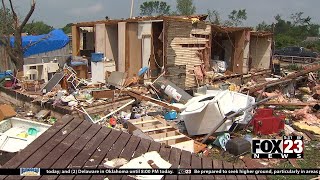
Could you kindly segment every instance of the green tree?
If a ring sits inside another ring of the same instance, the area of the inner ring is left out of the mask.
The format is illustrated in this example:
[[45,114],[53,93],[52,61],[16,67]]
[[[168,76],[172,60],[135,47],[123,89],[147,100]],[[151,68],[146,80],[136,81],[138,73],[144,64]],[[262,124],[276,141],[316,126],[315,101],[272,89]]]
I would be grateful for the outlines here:
[[0,34],[4,34],[8,33],[9,34],[13,34],[14,32],[14,26],[13,28],[14,20],[12,14],[10,11],[10,9],[6,8],[7,9],[1,8],[0,11],[1,14],[0,19]]
[[298,12],[290,15],[292,16],[290,17],[292,20],[293,25],[309,25],[311,20],[311,17],[310,16],[304,17],[303,16],[304,13],[302,12]]
[[54,29],[53,28],[53,27],[48,25],[41,21],[37,21],[39,22],[33,22],[26,24],[24,28],[23,27],[23,32],[27,33],[31,35],[36,35],[47,34]]
[[234,10],[228,15],[229,21],[228,19],[225,23],[225,25],[230,26],[239,26],[243,24],[243,21],[247,20],[247,14],[246,9],[239,9],[241,10],[236,11],[238,10]]
[[72,30],[71,30],[73,23],[68,23],[67,25],[62,28],[62,30],[65,31],[63,32],[67,34],[71,33]]
[[215,10],[209,10],[208,8],[207,12],[209,20],[212,24],[220,25],[221,23],[221,18],[219,12]]
[[196,12],[196,8],[193,3],[193,0],[177,0],[177,5],[176,10],[177,8],[177,13],[181,15],[191,15],[195,13]]
[[290,28],[291,30],[292,24],[290,21],[285,21],[279,14],[275,16],[276,23],[275,26],[274,33],[277,34],[285,33],[289,32]]
[[304,40],[309,36],[319,36],[319,30],[320,26],[317,24],[312,23],[312,19],[308,16],[309,17],[303,17],[303,12],[299,12],[297,13],[291,14],[290,20],[285,20],[279,15],[275,16],[276,23],[275,24],[274,32],[275,36],[276,48],[282,48],[288,46],[302,46],[315,49],[320,50],[319,42],[305,42]]
[[259,31],[272,31],[272,26],[268,24],[264,21],[263,21],[257,25],[256,30]]
[[140,15],[144,16],[161,15],[168,15],[170,12],[170,4],[169,6],[166,2],[160,1],[147,1],[140,5]]

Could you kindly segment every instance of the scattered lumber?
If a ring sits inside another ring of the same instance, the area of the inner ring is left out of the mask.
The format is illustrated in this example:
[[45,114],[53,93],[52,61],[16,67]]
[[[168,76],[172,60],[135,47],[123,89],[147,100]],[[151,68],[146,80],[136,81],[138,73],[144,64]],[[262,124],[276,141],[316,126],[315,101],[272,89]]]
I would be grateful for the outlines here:
[[143,138],[151,139],[157,142],[163,143],[170,146],[185,150],[191,152],[197,153],[204,149],[206,145],[200,143],[181,133],[175,128],[174,127],[169,125],[165,120],[159,117],[142,117],[144,118],[137,119],[133,119],[128,121],[128,129],[129,133],[139,136]]
[[320,103],[320,102],[266,102],[261,104],[265,105],[269,105],[280,106],[304,106],[302,107],[307,106],[313,106]]
[[123,92],[128,94],[128,95],[137,99],[140,100],[148,101],[159,105],[169,109],[174,110],[178,112],[180,112],[180,109],[171,105],[170,104],[156,99],[143,95],[141,95],[131,91],[127,91]]
[[257,85],[250,88],[246,89],[247,90],[251,93],[253,93],[262,89],[266,87],[269,87],[274,86],[280,84],[287,83],[294,80],[297,80],[298,77],[302,76],[311,72],[317,71],[320,70],[320,65],[316,65],[307,69],[297,72],[291,74],[285,77],[278,80],[276,80],[260,84]]

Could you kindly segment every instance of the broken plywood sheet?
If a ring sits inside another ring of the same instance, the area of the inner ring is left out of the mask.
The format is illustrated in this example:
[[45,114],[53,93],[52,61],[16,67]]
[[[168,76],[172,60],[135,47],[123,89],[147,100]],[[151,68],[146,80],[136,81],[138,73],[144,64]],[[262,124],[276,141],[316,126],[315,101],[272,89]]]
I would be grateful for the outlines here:
[[191,30],[191,34],[196,35],[210,35],[211,33],[211,26],[209,25],[207,25],[206,29],[193,29]]
[[1,121],[8,118],[16,116],[17,113],[16,112],[12,106],[6,104],[2,104],[1,106],[0,104],[0,121]]
[[160,118],[150,117],[146,117],[134,120],[129,120],[128,123],[128,130],[132,135],[132,133],[137,131],[138,130],[142,133],[151,138],[155,141],[158,142],[174,147],[188,151],[197,153],[198,152],[206,146],[202,144],[197,142],[196,142],[192,139],[180,133],[178,130],[171,126],[164,120]]
[[127,76],[127,74],[122,72],[114,71],[115,72],[111,72],[110,76],[109,76],[107,81],[109,85],[116,86],[114,87],[121,88],[124,84],[125,80]]
[[171,45],[175,45],[190,44],[204,44],[204,45],[209,42],[209,40],[205,38],[198,38],[194,37],[186,38],[181,38],[177,37],[179,38],[174,38],[172,42],[171,41]]
[[300,122],[296,122],[292,125],[296,126],[298,129],[309,131],[316,134],[320,135],[320,128],[316,126],[310,126],[304,123]]
[[108,98],[113,99],[115,95],[116,94],[120,92],[120,90],[115,90],[105,89],[101,89],[99,90],[92,90],[91,92],[92,96],[96,99]]

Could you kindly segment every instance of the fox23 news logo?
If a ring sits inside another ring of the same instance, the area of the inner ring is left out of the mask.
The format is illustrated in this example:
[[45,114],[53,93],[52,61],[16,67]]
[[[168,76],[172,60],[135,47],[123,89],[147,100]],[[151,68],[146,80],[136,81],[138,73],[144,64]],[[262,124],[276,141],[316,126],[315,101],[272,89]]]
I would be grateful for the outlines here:
[[303,137],[301,136],[284,136],[283,139],[253,139],[252,142],[252,158],[258,159],[259,158],[265,158],[272,159],[270,158],[286,159],[290,158],[295,159],[299,159],[303,158],[303,152],[304,148]]

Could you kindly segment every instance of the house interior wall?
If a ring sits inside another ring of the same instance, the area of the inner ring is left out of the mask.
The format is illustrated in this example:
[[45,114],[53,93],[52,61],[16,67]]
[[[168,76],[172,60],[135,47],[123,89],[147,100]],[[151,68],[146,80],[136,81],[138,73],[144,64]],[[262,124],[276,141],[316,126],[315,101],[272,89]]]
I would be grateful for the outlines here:
[[252,59],[252,63],[251,67],[253,67],[259,69],[269,69],[270,67],[271,49],[272,42],[270,38],[271,37],[263,37],[251,36],[250,43],[250,56]]
[[104,24],[96,24],[95,27],[95,52],[98,53],[104,53],[102,54],[106,55],[106,25]]
[[118,55],[117,70],[121,72],[125,72],[126,60],[126,27],[126,22],[119,22],[118,25]]
[[87,32],[85,33],[86,35],[86,40],[85,38],[84,43],[86,43],[85,47],[84,45],[84,50],[94,50],[95,48],[95,39],[94,32]]
[[233,71],[233,67],[234,53],[235,50],[234,45],[234,34],[230,33],[225,33],[213,32],[212,41],[212,45],[211,52],[212,60],[218,60],[225,61],[227,66],[227,70],[232,71]]
[[142,41],[142,48],[141,46],[142,52],[142,67],[149,67],[149,61],[151,53],[151,43],[152,27],[152,23],[150,22],[139,22],[138,25],[138,39],[141,39]]
[[245,41],[244,47],[244,51],[243,56],[244,54],[243,61],[243,69],[242,73],[248,73],[249,71],[249,51],[250,43],[249,41]]
[[127,23],[127,29],[126,53],[126,67],[125,65],[126,73],[127,71],[129,77],[136,75],[142,66],[142,40],[138,38],[138,23]]
[[153,22],[152,25],[152,41],[151,52],[150,61],[151,77],[157,77],[161,72],[161,68],[163,65],[163,59],[164,61],[163,54],[164,50],[163,49],[163,33],[162,35],[163,29],[163,22]]
[[95,37],[94,32],[88,32],[82,31],[84,32],[80,32],[80,47],[79,45],[80,54],[78,55],[82,56],[91,57],[91,53],[94,53],[95,51]]
[[106,45],[105,56],[107,59],[111,59],[115,61],[117,65],[118,59],[118,25],[107,25],[106,28]]
[[227,69],[228,68],[232,67],[231,64],[233,53],[233,43],[228,39],[229,40],[224,40],[222,41],[222,45],[224,48],[224,53],[225,51],[224,58],[223,60],[226,62],[227,65]]
[[80,32],[79,27],[75,26],[72,26],[71,31],[72,29],[72,55],[74,56],[78,56],[80,52]]
[[245,46],[244,48],[245,42],[245,32],[244,30],[242,31],[238,31],[234,33],[235,37],[235,47],[234,56],[232,64],[233,64],[232,71],[232,72],[237,73],[243,73],[243,68],[244,54]]

